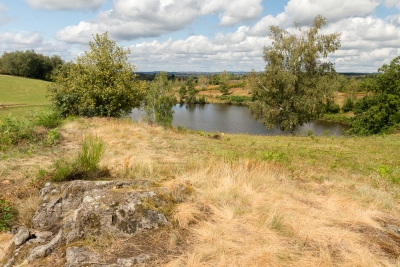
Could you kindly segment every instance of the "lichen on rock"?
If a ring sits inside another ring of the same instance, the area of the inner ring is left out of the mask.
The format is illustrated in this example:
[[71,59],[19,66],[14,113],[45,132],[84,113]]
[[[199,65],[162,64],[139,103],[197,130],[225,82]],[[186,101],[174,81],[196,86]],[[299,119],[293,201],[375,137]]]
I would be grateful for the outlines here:
[[[163,188],[142,188],[132,181],[72,181],[67,183],[57,184],[48,183],[40,191],[41,202],[32,220],[34,228],[30,233],[51,233],[45,239],[33,236],[27,252],[28,257],[24,259],[29,262],[41,257],[47,256],[57,248],[76,242],[89,235],[100,235],[104,233],[121,238],[127,238],[142,232],[170,225],[165,214],[172,209],[173,201],[167,190]],[[92,260],[96,257],[80,248],[67,247],[68,266],[78,266],[76,260],[71,260],[72,255],[82,254],[85,259]],[[110,263],[110,266],[127,266],[128,262],[138,262],[149,257],[142,257],[122,260],[118,263]],[[24,229],[14,240],[24,249],[25,236],[28,229]],[[31,244],[36,244],[34,238],[40,238],[36,246],[32,248]]]

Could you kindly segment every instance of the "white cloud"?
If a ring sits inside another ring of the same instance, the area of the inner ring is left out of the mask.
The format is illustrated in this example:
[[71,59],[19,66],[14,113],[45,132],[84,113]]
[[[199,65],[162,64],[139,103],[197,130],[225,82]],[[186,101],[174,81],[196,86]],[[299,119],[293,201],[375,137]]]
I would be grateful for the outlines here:
[[385,5],[388,7],[397,7],[395,8],[400,9],[400,0],[385,0]]
[[239,28],[237,32],[226,36],[220,35],[213,39],[203,36],[191,36],[184,40],[178,40],[174,41],[170,39],[164,42],[152,41],[154,42],[143,42],[129,47],[131,52],[130,60],[138,67],[139,71],[150,70],[189,71],[201,71],[218,72],[223,70],[240,71],[249,71],[253,68],[259,69],[263,69],[264,65],[262,58],[262,52],[263,46],[269,41],[265,38],[259,37],[248,37],[237,39],[235,35],[246,31],[246,28]]
[[120,40],[131,40],[140,38],[157,37],[161,35],[183,29],[185,26],[189,25],[197,18],[209,14],[218,14],[220,18],[220,25],[225,26],[231,26],[241,22],[249,21],[258,18],[262,11],[261,0],[249,0],[246,2],[239,0],[203,0],[199,1],[195,0],[150,0],[142,1],[120,0],[114,0],[113,5],[113,9],[105,12],[100,12],[94,20],[90,21],[82,21],[77,25],[67,27],[61,30],[56,33],[56,38],[60,40],[73,43],[80,42],[87,43],[93,34],[108,31],[111,37]]
[[16,34],[8,32],[6,32],[0,34],[0,42],[4,44],[11,44],[25,46],[29,46],[41,43],[43,39],[39,33],[33,33],[29,34],[17,33]]
[[260,0],[249,0],[245,1],[239,0],[221,0],[217,1],[213,0],[207,0],[202,3],[202,7],[201,14],[219,14],[220,20],[220,25],[225,26],[232,26],[237,23],[251,20],[259,18],[263,10],[263,8]]
[[37,9],[60,10],[77,10],[81,9],[88,10],[95,10],[101,7],[101,5],[107,0],[51,0],[25,0],[30,6]]
[[[388,7],[398,7],[400,0],[338,0],[334,2],[329,0],[289,0],[284,11],[276,16],[268,15],[260,19],[252,26],[246,24],[246,22],[256,19],[262,12],[261,0],[179,0],[148,0],[144,1],[122,0],[114,0],[112,10],[99,12],[92,21],[82,21],[75,25],[66,27],[56,33],[56,38],[65,42],[52,42],[44,39],[37,33],[0,33],[0,51],[9,51],[30,49],[47,54],[59,54],[68,60],[82,54],[93,34],[108,31],[113,40],[132,40],[144,37],[154,37],[180,30],[190,25],[197,18],[210,14],[219,16],[219,25],[228,26],[239,24],[236,30],[226,33],[217,33],[213,36],[195,35],[181,39],[156,40],[137,43],[129,46],[132,53],[129,59],[138,67],[139,71],[159,70],[176,71],[216,71],[228,70],[237,71],[262,70],[265,66],[262,57],[263,47],[270,44],[269,33],[269,26],[277,25],[282,28],[292,30],[295,21],[307,27],[318,13],[327,18],[327,24],[322,33],[341,32],[342,47],[334,54],[330,55],[329,60],[335,63],[338,71],[359,72],[375,72],[381,66],[400,54],[400,13],[384,18],[375,17],[374,12],[379,3]],[[82,43],[86,46],[70,45],[75,43]],[[2,10],[0,4],[0,20]]]
[[0,2],[0,26],[1,26],[11,21],[15,20],[15,19],[8,16],[7,15],[8,10],[9,8],[7,6]]
[[285,13],[287,14],[287,18],[301,24],[309,25],[315,16],[319,14],[326,18],[329,22],[337,21],[351,17],[365,16],[373,14],[374,10],[379,4],[379,0],[334,0],[336,1],[328,0],[290,0],[285,8]]
[[[47,40],[40,35],[40,34],[36,32],[32,33],[24,33],[20,32],[16,33],[9,32],[0,33],[0,53],[18,51],[16,50],[22,51],[34,49],[36,53],[40,53],[46,55],[58,55],[66,60],[70,60],[74,58],[77,52],[77,51],[71,50],[71,46],[68,46],[62,43],[49,40]],[[82,49],[81,47],[78,51]]]

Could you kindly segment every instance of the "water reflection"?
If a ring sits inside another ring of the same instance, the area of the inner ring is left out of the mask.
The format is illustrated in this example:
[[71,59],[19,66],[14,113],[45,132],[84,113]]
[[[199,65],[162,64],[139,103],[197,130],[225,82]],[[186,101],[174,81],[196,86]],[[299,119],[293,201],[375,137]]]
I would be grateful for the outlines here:
[[[253,120],[251,113],[245,106],[239,106],[223,104],[197,104],[189,105],[185,104],[173,106],[174,116],[172,124],[175,126],[182,126],[194,130],[200,130],[208,132],[214,132],[216,131],[228,133],[242,133],[262,135],[287,135],[287,133],[275,128],[269,129],[265,128],[263,124]],[[312,123],[297,127],[295,132],[298,134],[304,134],[311,130],[316,135],[321,135],[325,134],[332,135],[341,135],[343,130],[349,128],[348,126],[343,124],[325,121],[316,121]],[[143,113],[135,108],[129,116],[134,120],[141,120]]]

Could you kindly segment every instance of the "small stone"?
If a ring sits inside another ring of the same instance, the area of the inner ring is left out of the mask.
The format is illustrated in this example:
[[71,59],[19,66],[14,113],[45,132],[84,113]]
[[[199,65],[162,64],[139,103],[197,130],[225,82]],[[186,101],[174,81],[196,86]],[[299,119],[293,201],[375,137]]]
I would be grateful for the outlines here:
[[86,249],[87,248],[79,247],[68,247],[66,250],[66,259],[68,264],[81,264],[98,262],[99,260],[99,256],[97,253],[93,253]]
[[60,194],[60,191],[54,189],[49,193],[52,195]]
[[139,264],[143,263],[151,258],[149,255],[145,254],[141,254],[135,257],[129,258],[121,258],[117,260],[117,263],[120,264],[121,267],[130,267],[136,265],[134,264]]
[[33,244],[42,244],[46,242],[46,240],[39,238],[33,238],[35,239],[31,239],[26,242],[26,244],[30,245]]
[[25,243],[28,238],[29,238],[30,234],[29,229],[23,226],[21,227],[20,227],[17,234],[13,237],[12,241],[16,246],[20,246],[21,244]]
[[27,256],[27,261],[30,262],[34,259],[37,258],[42,258],[48,255],[53,252],[54,249],[61,243],[62,239],[62,230],[60,230],[58,234],[47,244],[36,247],[31,250],[28,257]]
[[47,240],[51,238],[53,234],[52,232],[48,231],[43,231],[39,232],[35,232],[34,235],[38,238],[45,240]]

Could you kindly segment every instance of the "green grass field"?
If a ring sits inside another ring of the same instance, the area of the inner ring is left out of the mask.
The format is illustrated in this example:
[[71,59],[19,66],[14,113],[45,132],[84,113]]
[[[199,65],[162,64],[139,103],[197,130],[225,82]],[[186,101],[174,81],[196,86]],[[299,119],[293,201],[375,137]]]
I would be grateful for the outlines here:
[[0,117],[5,116],[10,114],[15,117],[22,117],[28,115],[33,111],[39,112],[48,109],[50,105],[49,101],[45,98],[47,87],[49,82],[38,80],[19,77],[0,75]]

